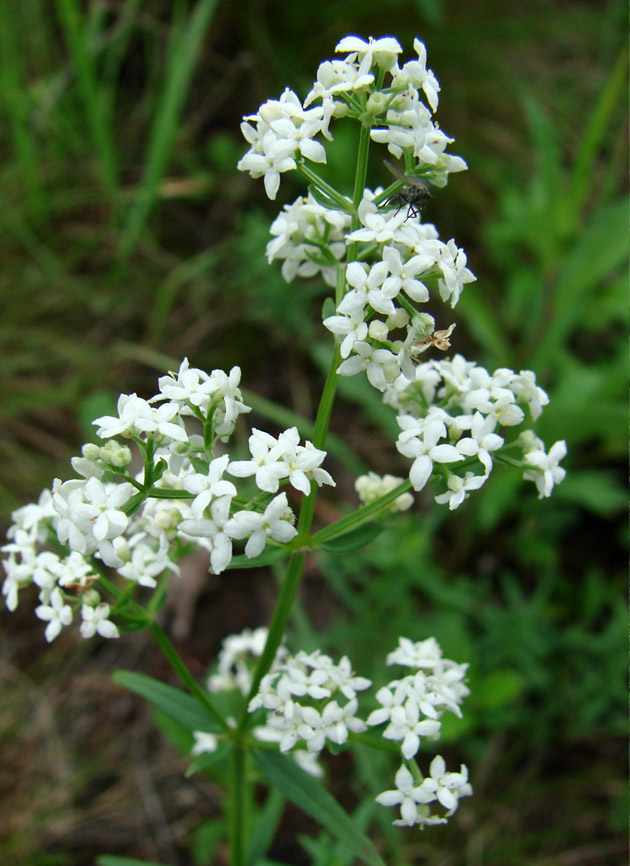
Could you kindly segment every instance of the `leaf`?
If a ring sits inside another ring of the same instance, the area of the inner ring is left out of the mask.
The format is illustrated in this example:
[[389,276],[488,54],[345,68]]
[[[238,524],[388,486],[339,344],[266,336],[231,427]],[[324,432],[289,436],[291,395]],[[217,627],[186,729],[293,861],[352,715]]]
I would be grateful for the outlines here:
[[203,772],[224,758],[230,750],[230,744],[222,741],[214,752],[201,754],[193,760],[185,772],[185,776],[189,777],[198,772]]
[[285,798],[279,790],[271,789],[263,807],[259,813],[251,837],[247,857],[247,866],[257,866],[271,845],[284,810]]
[[212,719],[205,713],[203,709],[191,696],[180,690],[142,674],[126,670],[119,670],[114,672],[112,678],[114,682],[144,698],[157,708],[189,730],[194,731],[216,732],[218,728]]
[[202,824],[198,825],[194,832],[192,849],[195,866],[205,866],[214,863],[214,855],[217,848],[226,834],[225,822],[222,818],[203,822]]
[[374,541],[381,533],[385,527],[381,523],[369,522],[362,525],[356,529],[322,544],[321,549],[327,552],[342,555],[354,552],[365,547]]
[[285,549],[270,548],[258,556],[252,559],[247,558],[244,554],[234,556],[228,565],[228,569],[241,568],[248,568],[263,567],[285,558],[289,556],[289,551]]
[[370,866],[385,866],[384,862],[373,844],[359,829],[355,823],[334,798],[316,781],[286,756],[271,751],[253,750],[254,761],[269,785],[280,790],[284,795],[317,821],[330,833],[350,848],[362,861]]

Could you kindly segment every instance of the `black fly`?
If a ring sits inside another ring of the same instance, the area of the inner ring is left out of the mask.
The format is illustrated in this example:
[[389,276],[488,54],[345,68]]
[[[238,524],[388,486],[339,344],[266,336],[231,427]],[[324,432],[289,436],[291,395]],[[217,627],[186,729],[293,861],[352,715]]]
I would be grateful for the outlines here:
[[410,218],[419,216],[422,210],[431,196],[428,188],[424,182],[418,178],[412,177],[403,173],[391,163],[387,160],[383,160],[388,169],[396,178],[404,183],[404,186],[397,192],[390,196],[384,204],[388,206],[397,208],[396,214],[406,205],[408,209],[405,221]]

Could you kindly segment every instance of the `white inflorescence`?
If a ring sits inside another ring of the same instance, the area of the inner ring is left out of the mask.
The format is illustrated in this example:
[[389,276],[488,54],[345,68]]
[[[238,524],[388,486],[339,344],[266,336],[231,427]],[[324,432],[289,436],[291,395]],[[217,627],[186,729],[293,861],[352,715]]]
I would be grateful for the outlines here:
[[[328,744],[342,748],[357,734],[363,734],[368,728],[385,725],[382,736],[399,744],[402,762],[395,778],[396,788],[379,794],[376,799],[381,805],[400,807],[401,818],[393,823],[408,826],[444,823],[457,809],[459,798],[473,794],[465,765],[457,772],[447,772],[443,758],[438,755],[432,760],[427,778],[421,773],[416,762],[422,736],[434,741],[439,739],[442,713],[449,711],[461,718],[461,703],[470,692],[464,681],[468,665],[445,659],[435,637],[416,642],[400,637],[398,648],[387,656],[387,664],[404,666],[410,672],[377,691],[376,700],[381,707],[372,711],[365,722],[359,717],[359,697],[372,685],[371,681],[356,674],[347,656],[337,662],[321,652],[289,654],[284,646],[280,647],[269,672],[261,681],[257,692],[248,705],[250,713],[266,711],[265,723],[254,728],[255,739],[277,745],[280,751],[289,754],[310,774],[323,774],[317,758]],[[246,696],[251,688],[253,668],[263,651],[268,631],[261,628],[225,638],[218,660],[217,671],[209,677],[208,686],[211,692],[237,691]],[[198,732],[192,754],[217,749],[217,739]],[[445,810],[442,815],[431,812],[433,802]]]
[[[396,774],[394,790],[385,791],[376,798],[381,805],[400,807],[401,818],[393,823],[406,826],[442,823],[457,810],[459,798],[472,794],[466,767],[462,765],[459,773],[447,773],[443,758],[438,755],[432,760],[429,777],[423,779],[412,760],[419,750],[422,736],[432,740],[439,740],[442,714],[447,710],[461,718],[461,703],[470,692],[464,681],[468,666],[443,658],[441,649],[434,637],[415,643],[406,638],[400,638],[398,648],[387,656],[387,663],[400,665],[411,670],[404,678],[394,680],[377,692],[376,698],[381,707],[373,711],[367,719],[368,726],[378,726],[388,723],[381,734],[384,738],[400,743],[401,755],[412,768],[403,763]],[[442,816],[431,814],[429,804],[435,801],[447,809],[446,814]]]
[[[327,453],[300,439],[297,428],[289,428],[275,437],[256,429],[250,438],[251,461],[230,461],[229,454],[214,454],[229,438],[239,415],[250,411],[240,393],[240,370],[206,372],[191,367],[185,358],[177,372],[159,378],[159,393],[147,401],[134,394],[119,396],[117,416],[103,416],[95,421],[102,444],[89,443],[71,464],[81,478],[54,481],[52,491],[43,491],[38,502],[14,511],[2,562],[6,575],[2,590],[8,609],[16,610],[20,590],[34,582],[40,589],[36,615],[46,623],[45,638],[52,642],[79,612],[82,637],[118,638],[119,630],[110,617],[112,608],[102,600],[97,584],[106,566],[131,583],[154,589],[161,576],[179,572],[177,561],[193,544],[208,550],[210,570],[218,575],[231,564],[234,542],[243,541],[247,558],[257,557],[269,543],[286,544],[296,537],[295,518],[281,483],[309,495],[312,485],[335,484],[328,472],[321,467]],[[146,469],[133,479],[127,472],[132,450],[114,439],[115,435],[135,443],[143,454]],[[252,478],[253,498],[244,496],[226,475],[239,479]],[[151,473],[150,486],[159,496],[142,493],[146,472]]]
[[[389,206],[387,192],[365,188],[356,210],[349,197],[322,183],[314,183],[309,194],[284,207],[273,223],[267,251],[268,260],[280,259],[285,280],[320,275],[326,284],[337,289],[334,314],[326,313],[323,323],[340,344],[339,376],[364,375],[398,413],[398,451],[412,460],[409,477],[413,489],[420,492],[431,478],[438,484],[435,500],[455,510],[488,479],[496,458],[522,467],[524,479],[535,482],[540,497],[547,497],[566,474],[558,463],[566,455],[566,443],[557,441],[547,454],[544,443],[529,430],[517,437],[509,429],[525,422],[526,410],[535,422],[549,399],[531,371],[516,372],[503,368],[491,373],[456,354],[452,360],[420,362],[420,356],[431,348],[447,351],[455,324],[441,329],[423,307],[434,296],[455,308],[465,285],[475,280],[464,252],[453,239],[442,242],[434,225],[422,222],[418,208]],[[267,101],[242,127],[250,148],[238,167],[264,179],[269,196],[275,199],[281,172],[299,168],[315,177],[308,162],[325,163],[324,145],[312,136],[332,140],[332,122],[350,118],[370,127],[370,138],[397,159],[403,158],[408,180],[429,181],[433,187],[444,187],[450,174],[467,168],[461,157],[448,155],[444,148],[453,141],[434,122],[441,87],[426,63],[426,46],[414,39],[416,58],[400,64],[401,47],[396,39],[347,36],[335,48],[344,58],[323,62],[304,104],[294,92],[286,90],[279,101]],[[256,473],[273,485],[273,468],[262,465]],[[348,246],[353,245],[353,260],[347,261]]]

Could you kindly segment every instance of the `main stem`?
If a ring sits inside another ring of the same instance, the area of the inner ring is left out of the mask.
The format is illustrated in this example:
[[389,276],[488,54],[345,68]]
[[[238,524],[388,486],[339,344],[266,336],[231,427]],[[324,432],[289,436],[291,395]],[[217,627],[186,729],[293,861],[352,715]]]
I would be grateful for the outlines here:
[[[249,719],[248,706],[250,701],[258,691],[261,681],[270,669],[283,637],[298,590],[306,560],[305,548],[308,544],[318,488],[315,482],[311,482],[311,493],[303,499],[298,519],[295,552],[291,554],[283,582],[270,625],[264,649],[253,675],[252,683],[237,728],[232,768],[232,801],[231,844],[232,866],[244,866],[246,857],[246,807],[248,795],[245,774],[245,738]],[[325,442],[334,401],[340,356],[339,345],[335,345],[315,422],[313,445],[321,449]],[[352,230],[356,230],[360,224],[358,208],[363,196],[367,174],[370,128],[362,125],[360,135],[352,202],[353,209]],[[358,242],[348,246],[347,263],[356,260],[358,249]]]

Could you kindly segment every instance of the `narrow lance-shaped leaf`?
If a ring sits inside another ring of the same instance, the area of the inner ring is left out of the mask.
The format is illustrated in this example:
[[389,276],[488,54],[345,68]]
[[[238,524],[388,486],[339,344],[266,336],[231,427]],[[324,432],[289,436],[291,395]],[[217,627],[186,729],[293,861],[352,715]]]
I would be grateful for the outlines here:
[[317,821],[330,833],[350,848],[367,866],[386,866],[384,862],[373,844],[361,831],[340,805],[322,786],[287,757],[278,753],[268,751],[254,750],[253,755],[255,763],[269,785],[278,789],[289,799]]

